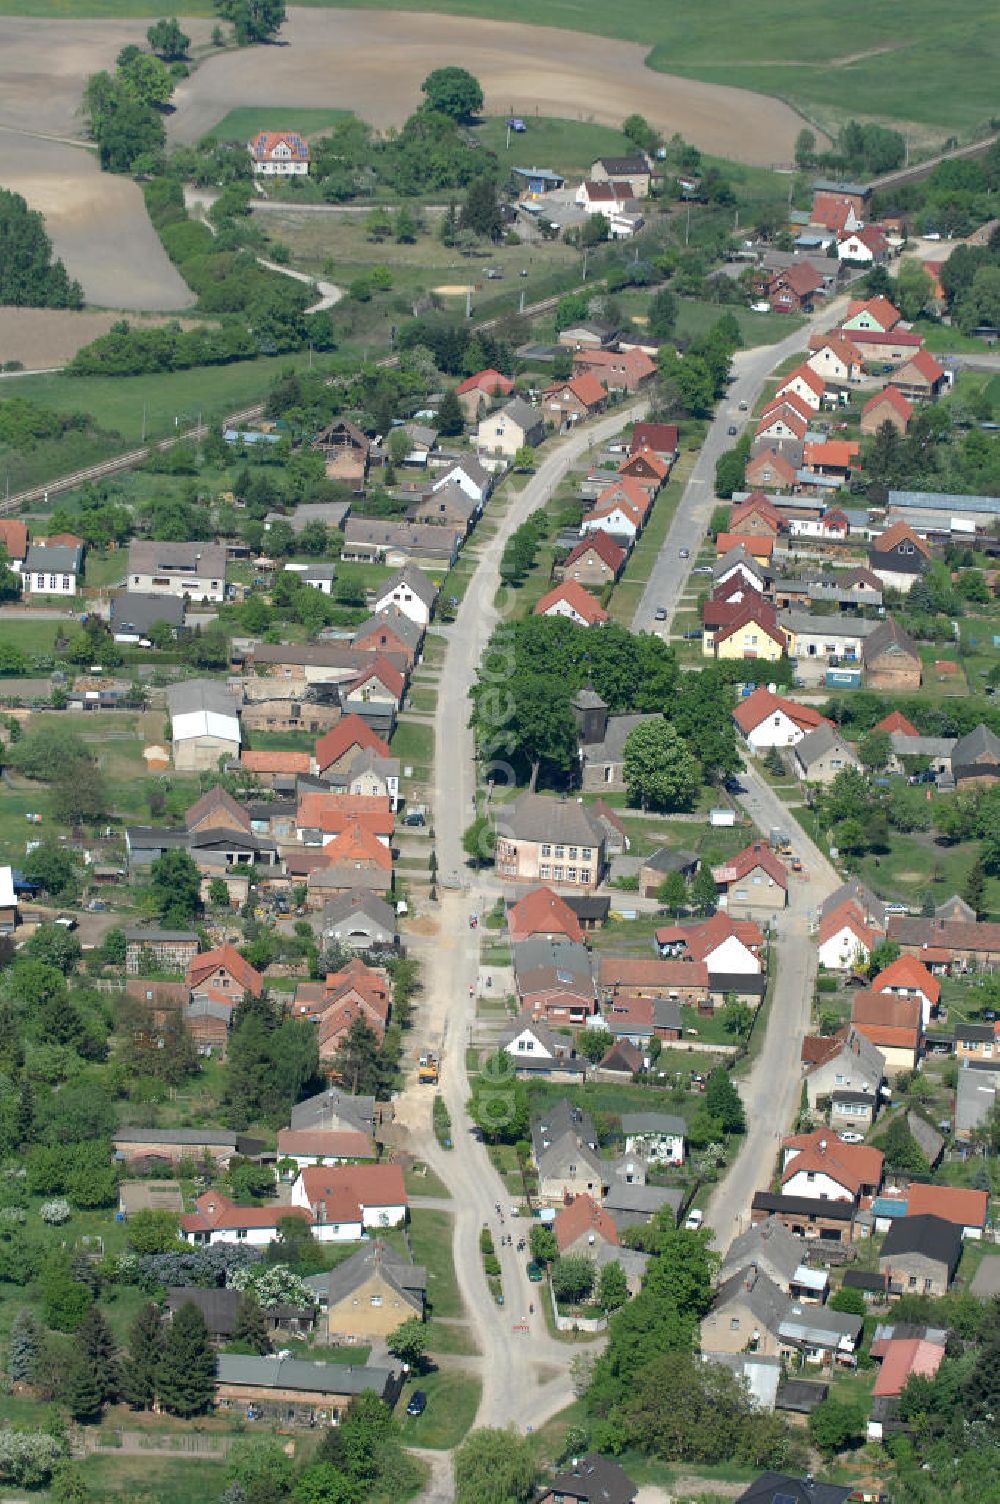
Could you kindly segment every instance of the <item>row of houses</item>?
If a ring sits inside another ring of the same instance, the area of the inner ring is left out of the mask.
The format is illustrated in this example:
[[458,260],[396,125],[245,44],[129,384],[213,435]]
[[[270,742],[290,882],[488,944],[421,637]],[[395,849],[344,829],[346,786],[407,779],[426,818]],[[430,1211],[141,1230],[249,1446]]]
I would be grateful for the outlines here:
[[22,593],[25,597],[71,597],[77,594],[82,581],[85,541],[74,534],[64,533],[31,538],[28,525],[20,519],[0,518],[0,554],[6,555],[7,564],[20,578]]

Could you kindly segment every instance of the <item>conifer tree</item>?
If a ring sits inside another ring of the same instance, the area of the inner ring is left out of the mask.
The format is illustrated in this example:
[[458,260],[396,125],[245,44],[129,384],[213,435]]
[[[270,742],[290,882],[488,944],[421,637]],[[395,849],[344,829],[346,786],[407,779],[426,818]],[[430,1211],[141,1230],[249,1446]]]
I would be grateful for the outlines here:
[[214,1393],[214,1360],[203,1315],[195,1305],[189,1302],[179,1308],[169,1326],[157,1370],[156,1385],[157,1397],[165,1410],[186,1418],[202,1413],[210,1407]]

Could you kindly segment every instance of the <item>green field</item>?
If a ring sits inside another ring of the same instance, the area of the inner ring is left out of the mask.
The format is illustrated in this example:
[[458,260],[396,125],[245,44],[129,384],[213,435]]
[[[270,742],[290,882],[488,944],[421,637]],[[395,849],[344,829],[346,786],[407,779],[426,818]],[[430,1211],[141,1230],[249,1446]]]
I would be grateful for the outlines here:
[[474,132],[483,145],[494,152],[504,167],[541,163],[552,170],[569,174],[586,171],[597,157],[605,155],[625,155],[634,149],[631,142],[619,131],[595,123],[540,116],[525,116],[526,132],[512,133],[508,151],[504,119],[497,117],[487,118]]
[[262,130],[281,131],[296,131],[308,136],[315,136],[333,127],[337,122],[350,116],[352,111],[340,109],[289,108],[277,107],[261,108],[246,107],[229,110],[207,134],[221,141],[248,141],[255,132]]

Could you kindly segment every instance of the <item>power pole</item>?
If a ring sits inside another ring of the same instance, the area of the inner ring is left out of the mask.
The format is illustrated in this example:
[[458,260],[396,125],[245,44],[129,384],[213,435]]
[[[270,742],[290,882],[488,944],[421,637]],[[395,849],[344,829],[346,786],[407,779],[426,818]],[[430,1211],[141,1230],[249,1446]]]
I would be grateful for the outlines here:
[[466,311],[465,316],[467,320],[471,320],[472,314],[472,291],[471,287],[467,287],[466,292]]
[[685,236],[685,246],[687,247],[689,243],[690,221],[690,200],[687,205]]

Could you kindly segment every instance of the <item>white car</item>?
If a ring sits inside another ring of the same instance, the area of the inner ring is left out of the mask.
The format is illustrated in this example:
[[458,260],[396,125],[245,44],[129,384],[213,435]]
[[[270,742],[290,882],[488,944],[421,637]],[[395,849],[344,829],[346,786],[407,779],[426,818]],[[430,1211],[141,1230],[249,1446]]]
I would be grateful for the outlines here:
[[694,1208],[688,1215],[684,1224],[686,1230],[696,1231],[702,1226],[704,1219],[704,1215],[702,1209]]
[[846,1144],[855,1145],[864,1143],[864,1135],[854,1131],[843,1131],[838,1134],[839,1139]]

